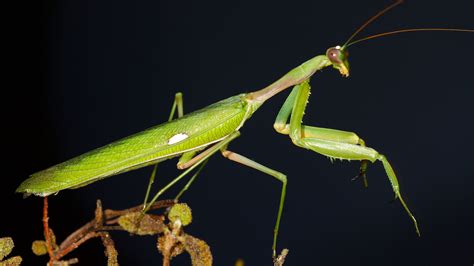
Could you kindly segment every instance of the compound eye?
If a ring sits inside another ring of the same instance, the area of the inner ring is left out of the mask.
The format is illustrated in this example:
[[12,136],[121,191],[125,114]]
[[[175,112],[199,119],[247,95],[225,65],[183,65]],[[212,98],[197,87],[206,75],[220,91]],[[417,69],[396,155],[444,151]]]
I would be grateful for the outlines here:
[[341,64],[342,62],[340,58],[341,52],[339,49],[335,48],[329,48],[327,52],[327,56],[332,63]]

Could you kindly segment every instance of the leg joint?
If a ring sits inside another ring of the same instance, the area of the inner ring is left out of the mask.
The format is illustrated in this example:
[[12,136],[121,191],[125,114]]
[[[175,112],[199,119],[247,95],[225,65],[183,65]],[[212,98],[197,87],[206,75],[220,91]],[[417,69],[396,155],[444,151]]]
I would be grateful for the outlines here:
[[306,148],[301,138],[298,136],[294,134],[290,134],[290,138],[293,144],[299,147],[301,147]]
[[278,133],[285,134],[285,135],[289,133],[289,125],[285,123],[277,123],[279,122],[273,124],[274,129],[278,132]]
[[224,156],[222,157],[229,158],[232,153],[231,151],[225,150],[221,150],[221,154]]
[[279,172],[276,174],[276,178],[279,180],[285,185],[287,184],[287,176],[284,174]]
[[380,161],[382,161],[382,162],[387,160],[385,156],[382,154],[378,153],[376,159]]

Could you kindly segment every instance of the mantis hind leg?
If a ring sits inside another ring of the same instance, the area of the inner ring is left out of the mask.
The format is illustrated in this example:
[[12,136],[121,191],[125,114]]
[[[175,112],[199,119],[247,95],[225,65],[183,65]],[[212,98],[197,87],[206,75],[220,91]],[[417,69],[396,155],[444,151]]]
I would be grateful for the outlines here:
[[243,156],[234,152],[228,150],[225,148],[221,151],[223,156],[231,160],[244,165],[255,169],[271,176],[282,182],[282,185],[280,197],[280,201],[274,231],[272,250],[274,260],[276,257],[276,250],[277,238],[285,199],[287,182],[287,177],[283,173],[276,171],[258,163]]
[[[180,92],[176,92],[175,96],[168,120],[169,121],[173,120],[174,117],[177,110],[177,114],[178,118],[182,117],[184,114],[183,98],[183,94]],[[144,209],[146,205],[148,200],[152,185],[153,185],[155,179],[158,163],[153,166],[153,168],[152,173],[149,179],[149,181],[146,192],[143,207]]]
[[[303,83],[296,86],[288,97],[281,109],[278,115],[274,126],[277,131],[283,134],[288,134],[295,145],[301,147],[315,151],[332,159],[336,158],[338,159],[357,160],[362,161],[360,173],[364,177],[368,162],[381,161],[383,165],[396,197],[398,198],[415,225],[416,232],[419,234],[418,224],[415,218],[404,201],[400,193],[398,180],[393,169],[385,156],[379,153],[375,150],[366,146],[364,141],[358,137],[355,133],[336,130],[319,128],[302,125],[302,120],[306,106],[310,93],[310,87],[307,80]],[[286,123],[291,114],[290,124]]]

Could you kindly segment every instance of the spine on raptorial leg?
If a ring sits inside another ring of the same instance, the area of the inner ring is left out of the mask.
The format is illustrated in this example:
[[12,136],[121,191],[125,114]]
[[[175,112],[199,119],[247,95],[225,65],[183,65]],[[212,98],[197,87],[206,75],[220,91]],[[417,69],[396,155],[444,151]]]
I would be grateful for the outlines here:
[[293,69],[276,81],[268,86],[262,89],[248,94],[246,97],[249,101],[254,101],[263,102],[280,92],[294,85],[300,84],[302,82],[308,79],[317,71],[332,64],[326,55],[319,55],[305,62],[299,66]]

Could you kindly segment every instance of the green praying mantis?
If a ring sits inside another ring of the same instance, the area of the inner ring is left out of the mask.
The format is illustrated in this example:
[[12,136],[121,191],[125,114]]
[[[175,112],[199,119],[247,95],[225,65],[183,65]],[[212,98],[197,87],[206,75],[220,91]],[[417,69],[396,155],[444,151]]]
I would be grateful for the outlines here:
[[[185,115],[183,111],[183,98],[181,93],[176,94],[168,122],[153,127],[84,154],[34,174],[17,188],[16,192],[45,197],[65,189],[75,189],[105,178],[114,175],[151,165],[155,165],[147,188],[143,212],[148,211],[149,207],[167,190],[196,168],[197,170],[180,193],[177,198],[189,187],[211,156],[219,152],[228,159],[262,172],[275,178],[281,182],[281,192],[274,232],[272,249],[274,258],[276,254],[277,238],[285,200],[287,181],[286,175],[254,161],[228,149],[229,144],[240,135],[239,130],[260,106],[275,95],[293,86],[293,88],[280,110],[274,123],[274,129],[279,133],[289,136],[294,145],[310,150],[333,159],[356,160],[361,162],[359,176],[366,182],[366,171],[369,162],[374,163],[378,161],[382,163],[395,195],[413,222],[417,233],[420,234],[417,221],[402,197],[396,175],[386,156],[371,148],[355,133],[332,129],[304,125],[302,121],[310,93],[310,78],[319,70],[331,66],[340,72],[345,77],[349,76],[348,47],[361,41],[398,33],[418,31],[445,31],[474,32],[474,30],[433,28],[399,30],[370,36],[355,41],[351,40],[371,22],[402,2],[397,1],[378,13],[361,26],[343,45],[329,48],[325,54],[316,56],[291,70],[279,79],[263,89],[230,97],[199,110]],[[150,189],[154,180],[158,163],[179,156],[177,167],[184,171],[159,191],[149,200]],[[178,118],[174,119],[176,112]]]

